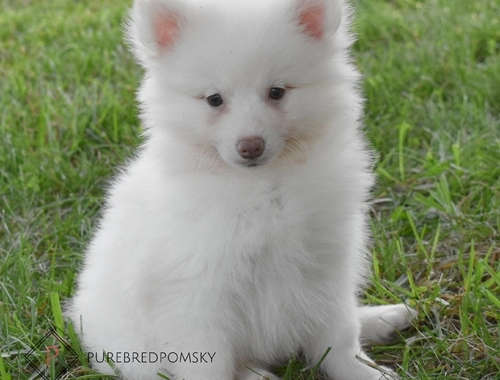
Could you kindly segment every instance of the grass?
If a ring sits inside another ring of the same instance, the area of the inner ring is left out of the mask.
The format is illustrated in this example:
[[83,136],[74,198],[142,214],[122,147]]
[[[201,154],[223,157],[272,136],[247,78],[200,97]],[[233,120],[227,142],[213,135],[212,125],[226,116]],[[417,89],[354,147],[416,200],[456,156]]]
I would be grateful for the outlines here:
[[[366,302],[381,304],[406,300],[421,312],[414,331],[400,343],[371,350],[378,363],[394,366],[405,379],[498,379],[500,371],[500,237],[500,3],[496,0],[358,0],[356,28],[360,38],[354,47],[354,55],[362,71],[367,102],[365,123],[367,134],[379,154],[377,167],[378,181],[372,206],[373,247],[373,285],[366,290]],[[134,95],[140,73],[122,41],[121,23],[128,4],[116,1],[62,1],[0,0],[0,137],[0,277],[0,374],[2,379],[28,378],[33,371],[27,369],[26,354],[51,327],[65,335],[81,362],[66,378],[96,379],[74,334],[62,321],[60,302],[71,296],[82,251],[99,214],[106,180],[140,142]],[[309,374],[295,359],[282,373],[288,379],[307,379]]]

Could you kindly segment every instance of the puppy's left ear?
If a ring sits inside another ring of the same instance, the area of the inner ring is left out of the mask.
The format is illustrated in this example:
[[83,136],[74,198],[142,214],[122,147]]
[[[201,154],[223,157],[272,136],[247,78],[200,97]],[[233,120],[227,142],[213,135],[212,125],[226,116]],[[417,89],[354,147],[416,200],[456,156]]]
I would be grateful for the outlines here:
[[296,0],[296,19],[300,27],[303,28],[304,33],[317,40],[322,40],[330,38],[334,36],[339,28],[343,17],[343,0]]

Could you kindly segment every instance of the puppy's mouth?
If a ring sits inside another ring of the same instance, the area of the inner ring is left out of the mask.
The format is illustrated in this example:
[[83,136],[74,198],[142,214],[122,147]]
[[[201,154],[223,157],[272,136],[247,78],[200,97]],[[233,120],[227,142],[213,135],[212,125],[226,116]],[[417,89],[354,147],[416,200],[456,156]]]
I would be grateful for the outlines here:
[[263,165],[269,160],[265,160],[265,159],[263,160],[249,160],[241,162],[242,161],[238,162],[239,165],[246,168],[255,168]]

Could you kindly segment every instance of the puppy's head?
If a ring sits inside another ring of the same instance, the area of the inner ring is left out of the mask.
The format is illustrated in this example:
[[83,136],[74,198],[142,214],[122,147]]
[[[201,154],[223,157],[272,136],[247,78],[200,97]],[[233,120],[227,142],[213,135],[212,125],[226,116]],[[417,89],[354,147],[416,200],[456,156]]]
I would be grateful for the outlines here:
[[127,30],[135,55],[146,70],[146,78],[139,94],[146,128],[165,129],[198,148],[202,156],[240,168],[257,168],[281,157],[306,159],[310,144],[321,137],[333,114],[342,107],[339,95],[346,77],[355,77],[348,64],[344,52],[350,41],[342,26],[343,0],[135,0]]

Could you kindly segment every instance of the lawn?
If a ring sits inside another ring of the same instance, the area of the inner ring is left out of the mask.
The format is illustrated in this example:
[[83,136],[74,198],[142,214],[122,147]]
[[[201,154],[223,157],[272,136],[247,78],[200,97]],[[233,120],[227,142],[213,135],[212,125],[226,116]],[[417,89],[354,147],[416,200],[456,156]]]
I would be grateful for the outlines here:
[[[365,289],[366,302],[381,304],[406,301],[421,313],[415,327],[398,344],[370,349],[378,362],[398,369],[403,379],[500,379],[500,2],[496,0],[358,0],[355,26],[359,39],[354,46],[354,56],[364,75],[363,86],[366,96],[366,133],[377,152],[377,181],[371,209],[373,268],[373,285]],[[73,331],[63,323],[59,306],[71,296],[82,253],[98,217],[107,180],[141,142],[134,95],[141,73],[122,40],[122,21],[129,1],[0,0],[0,277],[0,377],[5,380],[28,378],[34,371],[27,367],[27,354],[51,327],[67,339],[79,358],[64,378],[97,378],[89,368]],[[292,362],[285,376],[289,379],[307,379],[308,373],[300,362]],[[59,362],[50,377],[54,379],[64,362]]]

